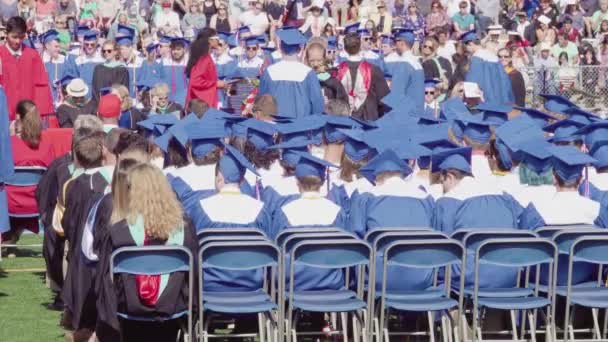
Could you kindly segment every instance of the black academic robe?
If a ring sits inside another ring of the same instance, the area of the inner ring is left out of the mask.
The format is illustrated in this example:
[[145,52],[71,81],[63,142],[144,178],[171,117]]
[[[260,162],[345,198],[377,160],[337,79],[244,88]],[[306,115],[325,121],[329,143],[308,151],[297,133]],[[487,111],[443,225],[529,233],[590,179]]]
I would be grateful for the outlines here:
[[320,82],[324,94],[326,98],[331,99],[335,99],[343,101],[348,104],[349,99],[345,89],[338,79],[334,77],[331,77],[326,80]]
[[67,103],[63,103],[57,108],[56,113],[57,117],[60,127],[65,128],[72,128],[76,119],[80,115],[86,115],[84,114],[95,115],[97,112],[96,104],[90,101],[80,107]]
[[40,221],[44,229],[43,244],[43,256],[45,260],[47,276],[60,288],[63,286],[63,266],[62,268],[65,241],[64,237],[57,235],[52,226],[53,213],[56,205],[59,192],[66,180],[64,177],[70,174],[69,166],[73,161],[69,153],[56,159],[51,163],[38,184],[35,194],[36,202],[37,200],[40,216]]
[[[161,293],[155,306],[149,307],[142,304],[140,300],[134,275],[121,274],[115,277],[113,283],[109,270],[111,253],[120,247],[136,246],[126,221],[122,220],[105,229],[106,233],[100,243],[99,261],[97,266],[98,274],[96,286],[98,320],[96,332],[99,342],[114,341],[122,334],[123,340],[131,340],[125,336],[125,324],[119,323],[116,313],[120,312],[138,316],[154,318],[167,317],[188,308],[188,280],[184,272],[178,272],[171,274],[165,290]],[[178,326],[168,324],[160,325],[156,330],[150,325],[135,324],[136,327],[146,327],[141,329],[129,329],[128,336],[134,335],[140,341],[165,341],[169,335],[174,337]],[[193,303],[195,308],[198,301],[197,272],[198,267],[196,262],[198,243],[194,229],[188,221],[184,233],[184,246],[190,250],[195,258],[194,269],[194,294]],[[150,245],[162,245],[166,242],[151,240]]]
[[[370,88],[368,92],[367,97],[359,109],[353,110],[352,116],[362,120],[373,121],[381,117],[381,116],[389,109],[382,104],[381,99],[385,97],[390,91],[383,72],[376,66],[370,63],[372,69],[371,76]],[[353,84],[356,82],[356,77],[358,68],[361,62],[347,61]]]
[[[450,61],[443,57],[437,57],[427,60],[421,62],[422,66],[426,80],[433,79],[441,79],[442,73],[443,69],[443,75],[445,79],[449,81],[453,75],[452,67]],[[441,71],[439,67],[441,67]]]
[[103,64],[100,64],[95,67],[93,74],[92,85],[93,102],[96,104],[98,103],[100,96],[101,89],[106,87],[110,87],[116,84],[124,85],[129,90],[129,74],[127,68],[123,66],[109,67]]
[[511,81],[512,89],[515,100],[515,105],[523,107],[526,103],[525,99],[526,97],[526,91],[524,79],[521,73],[517,69],[513,69],[508,75]]
[[[88,328],[94,329],[96,321],[96,316],[94,290],[95,265],[88,262],[82,253],[82,233],[91,207],[102,195],[109,184],[105,178],[99,173],[89,174],[85,173],[70,181],[67,185],[65,200],[65,210],[62,221],[65,237],[69,242],[69,246],[67,255],[68,265],[62,296],[64,303],[72,314],[72,326],[76,329]],[[111,212],[98,215],[111,215]]]

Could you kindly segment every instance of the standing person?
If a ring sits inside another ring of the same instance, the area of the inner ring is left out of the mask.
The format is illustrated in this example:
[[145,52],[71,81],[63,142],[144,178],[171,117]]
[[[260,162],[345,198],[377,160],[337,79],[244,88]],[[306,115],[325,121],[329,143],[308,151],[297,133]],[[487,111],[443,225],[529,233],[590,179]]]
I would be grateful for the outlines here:
[[41,40],[44,45],[44,50],[42,54],[42,57],[48,77],[48,81],[51,86],[54,103],[56,106],[60,102],[61,92],[60,87],[53,86],[63,78],[66,59],[65,55],[60,53],[59,38],[59,33],[53,29],[48,31],[41,36]]
[[96,66],[93,72],[92,85],[92,92],[95,103],[99,100],[102,88],[108,88],[115,84],[121,84],[129,88],[129,73],[124,63],[118,60],[118,53],[117,44],[112,41],[106,41],[102,46],[102,54],[105,58],[105,62]]
[[437,56],[436,52],[437,46],[437,41],[431,37],[427,37],[422,43],[421,47],[422,67],[424,71],[425,79],[438,79],[440,83],[439,87],[443,90],[448,90],[449,82],[452,78],[452,66],[449,60],[441,56]]
[[512,50],[504,48],[498,51],[498,56],[505,70],[511,81],[512,90],[514,97],[516,105],[521,107],[525,106],[525,102],[526,92],[525,84],[523,76],[513,65],[512,56]]
[[266,14],[263,10],[263,4],[258,0],[249,0],[249,9],[244,12],[239,16],[239,20],[242,26],[247,26],[250,28],[252,35],[258,36],[264,34],[267,30],[269,26],[269,22]]
[[36,105],[41,116],[45,116],[54,113],[53,99],[50,86],[43,61],[37,51],[23,45],[27,30],[27,26],[25,20],[20,17],[11,17],[6,24],[7,34],[7,44],[0,46],[0,55],[1,67],[0,84],[4,88],[6,93],[9,116],[9,120],[15,120],[15,110],[18,102],[25,99],[31,99]]
[[4,181],[13,174],[13,166],[14,164],[12,156],[12,147],[10,142],[9,125],[9,121],[6,102],[6,97],[2,88],[0,88],[0,233],[10,230],[10,226],[8,218],[8,210],[6,193],[4,185]]
[[170,56],[162,59],[158,66],[158,74],[161,82],[170,86],[170,100],[175,102],[184,107],[186,100],[186,93],[188,85],[188,81],[184,70],[186,70],[188,61],[187,49],[188,41],[182,38],[172,38],[170,45]]
[[207,28],[200,33],[195,41],[191,44],[189,58],[185,69],[185,73],[189,80],[186,96],[186,108],[191,99],[198,99],[204,101],[211,108],[217,108],[218,104],[218,96],[217,92],[218,88],[225,88],[225,81],[218,80],[217,71],[210,53],[213,49],[217,48],[219,41],[217,38],[215,29]]
[[260,81],[259,94],[271,94],[278,102],[279,114],[290,117],[300,117],[322,112],[324,107],[323,97],[320,84],[314,71],[310,68],[302,63],[298,59],[298,55],[307,40],[300,31],[294,28],[279,30],[277,33],[281,41],[280,46],[282,55],[282,60],[268,67],[264,72]]
[[310,43],[306,50],[306,64],[315,70],[323,91],[324,98],[326,102],[332,99],[338,99],[348,104],[348,95],[345,90],[344,87],[337,78],[331,75],[328,71],[327,59],[325,57],[325,47],[320,43]]
[[136,46],[137,44],[135,33],[136,33],[132,27],[123,25],[118,25],[118,36],[115,40],[117,43],[119,50],[119,55],[118,60],[123,62],[128,70],[130,87],[129,91],[130,95],[134,97],[136,94],[136,86],[144,77],[143,73],[144,69],[144,58],[138,54]]
[[[88,85],[92,84],[94,70],[96,66],[104,62],[104,60],[98,50],[98,36],[96,32],[87,30],[82,39],[82,51],[75,54],[71,54],[68,56],[68,60],[65,73],[81,79]],[[89,92],[85,95],[89,100],[92,96],[89,88]]]

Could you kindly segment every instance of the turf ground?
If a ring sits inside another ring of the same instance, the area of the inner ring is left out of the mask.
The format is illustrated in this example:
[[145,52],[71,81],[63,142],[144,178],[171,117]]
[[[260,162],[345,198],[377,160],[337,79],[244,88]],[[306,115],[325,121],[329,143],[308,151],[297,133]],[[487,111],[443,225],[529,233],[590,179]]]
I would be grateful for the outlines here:
[[[32,248],[17,249],[17,258],[10,259],[3,257],[0,263],[0,341],[21,342],[46,341],[52,342],[64,341],[64,330],[58,326],[60,312],[47,310],[45,306],[52,301],[51,291],[45,286],[44,263],[40,247]],[[40,244],[43,236],[24,235],[18,244]]]

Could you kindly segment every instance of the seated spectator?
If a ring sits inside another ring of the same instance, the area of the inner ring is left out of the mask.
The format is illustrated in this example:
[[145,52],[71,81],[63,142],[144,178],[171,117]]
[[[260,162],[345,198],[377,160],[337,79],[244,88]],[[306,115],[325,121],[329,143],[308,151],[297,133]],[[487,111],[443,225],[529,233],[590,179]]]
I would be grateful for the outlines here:
[[[15,135],[10,137],[10,142],[12,150],[13,160],[15,167],[26,166],[35,166],[47,168],[51,164],[55,157],[52,147],[52,141],[43,138],[42,131],[42,123],[40,115],[34,103],[28,100],[22,100],[17,104],[15,126]],[[9,213],[16,214],[34,214],[39,212],[35,196],[36,186],[16,186],[6,185]],[[15,219],[11,218],[11,226],[13,229],[2,237],[2,241],[9,244],[17,243],[24,227],[38,234],[38,222],[36,218],[32,219]]]
[[587,30],[585,18],[584,13],[582,12],[578,3],[572,3],[567,5],[561,19],[561,22],[564,23],[569,19],[572,26],[581,35],[587,36],[587,33],[591,33],[591,29]]
[[452,68],[450,60],[436,54],[437,42],[434,38],[428,37],[422,42],[421,46],[422,68],[423,68],[426,80],[437,80],[440,82],[436,87],[442,90],[447,90],[449,83],[449,81],[452,77]]
[[538,17],[536,28],[536,44],[547,43],[553,45],[555,44],[557,33],[551,24],[550,18],[544,16]]
[[323,0],[320,1],[316,0],[311,6],[308,13],[305,21],[303,25],[298,29],[303,33],[310,36],[315,37],[320,37],[325,26],[326,18],[322,16],[323,12]]
[[558,43],[553,46],[551,52],[554,57],[559,57],[564,51],[567,55],[569,60],[573,65],[578,64],[578,47],[572,42],[568,40],[568,34],[562,34],[558,36]]
[[426,24],[423,15],[418,12],[418,7],[415,2],[411,2],[408,6],[407,14],[403,17],[405,18],[402,27],[413,30],[417,40],[421,40],[425,37]]
[[181,116],[182,106],[174,102],[169,101],[169,89],[168,85],[162,83],[157,85],[151,90],[150,94],[152,99],[151,102],[151,107],[149,115],[160,114],[174,114],[178,119]]
[[[198,31],[207,26],[207,14],[202,12],[199,3],[193,1],[190,7],[190,11],[184,15],[181,22],[182,30],[185,38],[193,39]],[[215,14],[215,10],[214,13],[209,15],[209,22],[213,14]],[[208,2],[214,3],[210,1]]]
[[460,37],[464,33],[475,29],[475,16],[471,15],[468,9],[468,2],[462,0],[459,5],[459,12],[452,17],[453,26],[454,32],[455,37]]
[[[77,15],[78,11],[74,0],[59,0],[56,7],[55,15],[56,17],[61,16],[65,18],[67,22],[67,27],[73,29],[77,21]],[[57,27],[57,22],[55,22],[55,23]]]
[[449,29],[450,23],[450,19],[447,14],[447,13],[440,0],[433,0],[431,6],[431,13],[428,14],[426,18],[426,28],[429,35],[435,35],[438,29]]
[[575,28],[574,29],[572,18],[568,17],[566,17],[563,22],[562,28],[558,31],[558,35],[565,35],[569,41],[577,44],[581,36],[581,32]]
[[316,42],[314,43],[310,43],[306,50],[305,57],[306,64],[309,66],[315,71],[320,82],[326,104],[329,99],[338,99],[348,103],[348,95],[344,87],[336,77],[332,76],[330,72],[328,72],[328,67],[325,53],[326,49],[321,43]]
[[599,3],[599,8],[593,15],[590,20],[591,28],[593,31],[593,33],[597,33],[599,31],[600,27],[600,26],[604,20],[608,20],[608,0],[600,0]]
[[370,18],[374,22],[376,23],[376,27],[377,31],[381,34],[390,34],[393,24],[393,20],[392,16],[390,12],[387,8],[385,2],[382,1],[377,3],[377,8],[378,12],[373,14]]
[[84,0],[80,5],[80,12],[79,25],[96,26],[98,19],[98,9],[97,2],[93,0]]
[[539,17],[543,15],[549,18],[550,20],[550,25],[555,26],[557,25],[557,22],[558,12],[553,2],[553,0],[541,0],[539,6],[534,14],[534,16],[538,18]]
[[251,34],[255,36],[262,35],[268,29],[269,25],[269,21],[266,14],[263,10],[263,4],[258,0],[249,0],[249,9],[241,14],[239,17],[239,20],[242,26],[247,26],[250,28]]
[[158,29],[162,28],[165,34],[166,35],[175,37],[180,35],[180,19],[178,14],[172,9],[172,5],[170,1],[166,0],[162,2],[162,11],[156,13],[153,19],[153,25]]
[[218,7],[217,13],[212,16],[208,23],[209,27],[214,29],[218,32],[233,32],[238,26],[236,22],[233,18],[228,11],[228,7],[222,3]]
[[[200,5],[197,1],[193,1],[190,7],[190,13],[192,13],[193,9],[191,9],[195,6],[196,6],[198,11],[203,14],[205,18],[205,22],[209,22],[212,16],[215,15],[220,4],[220,0],[205,0],[200,3]],[[204,24],[203,27],[205,26]]]

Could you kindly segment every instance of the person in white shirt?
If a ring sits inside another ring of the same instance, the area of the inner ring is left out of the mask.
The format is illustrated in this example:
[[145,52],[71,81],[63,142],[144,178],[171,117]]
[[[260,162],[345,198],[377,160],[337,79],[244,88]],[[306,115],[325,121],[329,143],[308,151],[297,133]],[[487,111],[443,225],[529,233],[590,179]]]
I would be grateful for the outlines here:
[[239,17],[239,20],[242,26],[247,26],[250,28],[251,34],[255,36],[264,34],[269,26],[269,21],[267,15],[263,10],[263,4],[258,0],[253,0],[249,2],[249,9],[241,14]]
[[170,1],[163,1],[162,6],[162,11],[159,12],[158,11],[153,20],[154,26],[158,29],[162,29],[166,35],[171,36],[181,36],[181,26],[179,15],[170,7],[172,6]]

